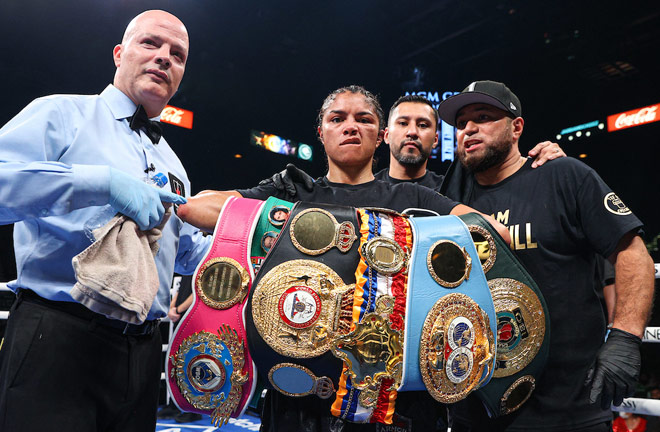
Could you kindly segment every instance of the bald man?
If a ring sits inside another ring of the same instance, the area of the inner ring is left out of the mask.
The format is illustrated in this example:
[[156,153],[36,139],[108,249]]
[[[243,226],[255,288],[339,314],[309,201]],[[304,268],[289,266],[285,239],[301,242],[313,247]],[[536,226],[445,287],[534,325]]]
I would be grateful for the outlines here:
[[[16,294],[0,355],[0,431],[68,430],[85,431],[146,431],[155,429],[161,365],[161,344],[158,321],[167,314],[172,273],[191,274],[208,246],[198,231],[172,215],[163,226],[166,203],[182,204],[191,187],[185,169],[160,133],[158,117],[179,86],[185,70],[189,46],[187,29],[179,19],[165,11],[153,10],[138,15],[129,23],[122,40],[112,52],[116,70],[114,82],[99,95],[58,95],[36,99],[0,130],[0,224],[15,223],[15,246],[18,277],[8,285]],[[96,313],[73,298],[71,292],[76,280],[71,259],[92,244],[85,232],[90,220],[105,218],[104,223],[116,212],[133,219],[140,230],[163,229],[155,259],[159,289],[143,323],[131,324]],[[162,188],[148,184],[157,174]]]

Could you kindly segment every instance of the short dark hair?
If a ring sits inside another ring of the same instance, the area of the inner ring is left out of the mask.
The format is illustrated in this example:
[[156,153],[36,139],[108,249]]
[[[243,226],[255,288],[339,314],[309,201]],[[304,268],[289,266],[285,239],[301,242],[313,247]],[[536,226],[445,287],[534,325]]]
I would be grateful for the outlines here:
[[379,130],[384,129],[384,113],[377,96],[367,90],[363,87],[358,85],[351,85],[339,88],[330,93],[325,99],[319,111],[317,119],[317,126],[320,128],[322,124],[322,120],[325,113],[337,96],[344,93],[349,93],[360,94],[364,96],[366,100],[374,109],[378,118],[379,124]]
[[399,104],[406,102],[419,103],[428,105],[432,110],[435,122],[436,129],[439,121],[439,115],[436,109],[431,102],[426,98],[422,96],[418,95],[411,95],[400,96],[394,103],[390,109],[388,116],[388,124],[393,112]]

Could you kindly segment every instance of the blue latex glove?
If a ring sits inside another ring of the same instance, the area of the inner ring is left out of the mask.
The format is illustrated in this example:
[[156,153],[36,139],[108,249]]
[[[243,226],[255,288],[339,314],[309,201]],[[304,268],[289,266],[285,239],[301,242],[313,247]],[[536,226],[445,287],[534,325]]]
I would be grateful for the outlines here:
[[110,196],[109,203],[115,211],[121,213],[135,221],[141,230],[149,230],[158,225],[165,213],[165,209],[162,202],[168,202],[176,204],[185,204],[187,200],[183,197],[165,190],[149,185],[117,169],[110,168],[110,185],[109,190]]

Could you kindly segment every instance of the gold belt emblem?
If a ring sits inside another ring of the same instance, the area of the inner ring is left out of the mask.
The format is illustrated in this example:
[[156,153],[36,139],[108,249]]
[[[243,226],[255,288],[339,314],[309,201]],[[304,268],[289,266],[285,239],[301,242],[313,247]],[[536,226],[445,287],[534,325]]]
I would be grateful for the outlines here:
[[345,285],[341,278],[329,267],[319,262],[308,260],[293,260],[281,264],[270,270],[255,288],[252,300],[252,312],[256,328],[263,339],[273,350],[285,356],[297,358],[309,358],[318,356],[328,351],[334,339],[340,334],[347,332],[350,327],[352,298],[355,284]]
[[420,370],[425,385],[430,394],[441,403],[453,403],[464,398],[473,390],[480,386],[483,379],[488,376],[493,359],[492,350],[494,340],[487,315],[482,310],[470,297],[463,294],[455,293],[444,296],[436,302],[428,314],[423,326],[420,344]]
[[496,368],[492,376],[499,378],[512,375],[520,371],[532,361],[538,352],[544,339],[545,329],[545,317],[541,302],[533,290],[526,285],[516,280],[505,278],[499,278],[488,281],[492,295],[498,322],[497,324],[498,336]]

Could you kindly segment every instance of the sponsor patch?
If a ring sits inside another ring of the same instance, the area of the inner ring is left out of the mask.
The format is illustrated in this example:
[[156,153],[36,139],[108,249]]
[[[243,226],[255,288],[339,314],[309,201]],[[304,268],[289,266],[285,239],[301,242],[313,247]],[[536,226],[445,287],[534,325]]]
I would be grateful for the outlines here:
[[604,205],[607,210],[612,213],[618,215],[628,215],[632,213],[631,211],[623,202],[614,192],[610,192],[605,196],[604,201]]

